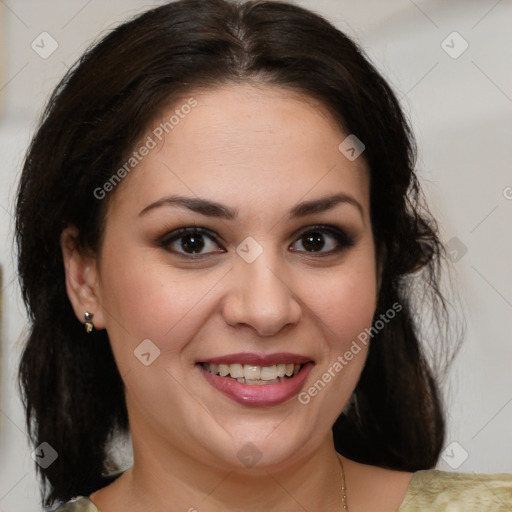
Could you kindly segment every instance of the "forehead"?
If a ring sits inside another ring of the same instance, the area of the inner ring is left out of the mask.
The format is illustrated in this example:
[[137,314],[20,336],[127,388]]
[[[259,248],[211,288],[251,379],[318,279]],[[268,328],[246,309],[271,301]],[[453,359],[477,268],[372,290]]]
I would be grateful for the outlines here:
[[113,198],[119,207],[129,205],[142,209],[145,203],[157,200],[158,196],[175,193],[211,198],[242,209],[252,201],[270,207],[340,191],[354,195],[365,206],[368,200],[368,174],[363,157],[350,162],[337,148],[347,136],[322,104],[314,99],[276,86],[230,84],[210,90],[194,92],[181,98],[172,106],[160,112],[147,129],[141,144],[150,141],[151,148],[126,178]]

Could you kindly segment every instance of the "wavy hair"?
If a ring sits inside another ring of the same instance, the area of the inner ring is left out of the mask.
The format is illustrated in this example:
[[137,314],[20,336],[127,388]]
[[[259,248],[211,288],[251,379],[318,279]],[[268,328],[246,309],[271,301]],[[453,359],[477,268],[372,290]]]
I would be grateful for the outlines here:
[[123,163],[152,120],[181,94],[229,83],[250,82],[280,86],[321,101],[346,134],[355,134],[367,146],[363,154],[370,172],[371,221],[377,256],[383,265],[375,319],[386,313],[396,301],[403,306],[399,314],[372,338],[367,360],[351,401],[333,426],[335,447],[342,455],[363,463],[410,471],[434,467],[444,443],[445,422],[438,380],[425,352],[420,305],[427,304],[440,330],[436,342],[443,348],[450,339],[445,330],[449,310],[440,286],[440,271],[445,257],[436,222],[425,205],[415,170],[416,149],[409,124],[393,91],[356,43],[318,14],[289,3],[274,1],[179,0],[147,11],[113,29],[88,49],[63,78],[50,98],[24,160],[16,206],[16,235],[19,278],[31,325],[19,367],[19,382],[31,439],[35,446],[45,440],[58,452],[58,459],[46,469],[36,466],[42,480],[43,501],[46,506],[79,495],[88,495],[116,478],[108,473],[109,444],[118,434],[130,432],[123,386],[105,330],[87,335],[74,314],[66,293],[60,235],[69,223],[79,228],[78,247],[96,252],[100,249],[109,196],[101,202],[93,195]]

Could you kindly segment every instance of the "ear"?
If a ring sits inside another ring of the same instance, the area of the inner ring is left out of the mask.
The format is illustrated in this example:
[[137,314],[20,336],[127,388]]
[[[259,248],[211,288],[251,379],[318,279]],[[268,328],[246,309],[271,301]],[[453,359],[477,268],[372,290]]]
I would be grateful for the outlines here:
[[94,314],[92,321],[95,329],[104,329],[105,327],[98,276],[96,257],[78,246],[78,229],[71,225],[64,229],[61,235],[60,243],[63,257],[66,279],[66,290],[76,316],[81,323],[85,323],[84,313],[87,312]]

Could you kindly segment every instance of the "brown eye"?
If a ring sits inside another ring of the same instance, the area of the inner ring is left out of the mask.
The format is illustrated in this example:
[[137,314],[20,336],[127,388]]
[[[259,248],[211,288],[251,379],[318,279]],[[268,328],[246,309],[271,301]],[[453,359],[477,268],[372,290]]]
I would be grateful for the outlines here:
[[205,256],[212,253],[225,252],[224,250],[214,250],[219,247],[215,237],[203,228],[189,227],[180,229],[166,235],[158,241],[158,245],[166,248],[172,252],[184,256]]
[[303,245],[307,251],[317,251],[322,249],[325,245],[325,241],[322,233],[317,232],[313,232],[306,235],[303,235],[302,240]]
[[[305,250],[295,249],[291,249],[295,252],[320,253],[318,255],[327,255],[337,253],[346,248],[354,245],[354,241],[342,230],[336,227],[324,226],[316,226],[302,234],[294,245],[300,243]],[[323,251],[324,247],[328,250]]]
[[202,234],[188,234],[183,236],[179,239],[181,242],[181,248],[186,252],[196,253],[200,253],[205,246],[205,243]]

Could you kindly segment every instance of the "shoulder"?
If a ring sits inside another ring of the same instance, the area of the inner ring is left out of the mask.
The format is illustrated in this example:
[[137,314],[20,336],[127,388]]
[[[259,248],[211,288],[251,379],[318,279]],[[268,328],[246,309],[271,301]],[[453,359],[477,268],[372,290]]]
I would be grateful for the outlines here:
[[506,473],[491,474],[473,473],[460,473],[435,470],[422,470],[414,473],[401,506],[397,512],[410,512],[425,509],[442,512],[477,512],[489,511],[498,512],[503,512],[512,510],[512,474]]
[[[96,493],[92,493],[89,497],[80,495],[73,498],[69,501],[58,506],[50,512],[101,512],[91,500],[90,497],[94,499]],[[103,477],[103,484],[105,487],[100,487],[100,490],[104,488],[108,487],[116,482],[121,475],[126,471],[122,470],[108,475],[108,476]]]
[[73,499],[57,508],[54,512],[100,512],[94,504],[86,497],[77,497]]

